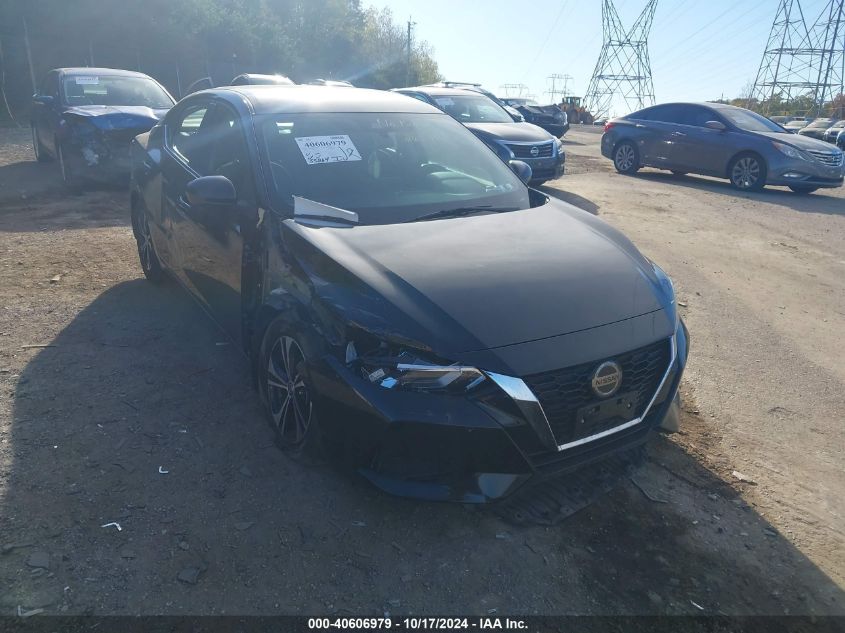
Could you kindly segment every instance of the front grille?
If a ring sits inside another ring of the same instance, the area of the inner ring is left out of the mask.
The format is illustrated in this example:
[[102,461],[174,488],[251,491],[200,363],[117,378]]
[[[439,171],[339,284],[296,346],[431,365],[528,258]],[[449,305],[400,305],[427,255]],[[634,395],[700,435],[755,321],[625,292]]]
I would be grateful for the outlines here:
[[[513,153],[516,159],[548,158],[553,155],[553,145],[552,141],[547,143],[537,144],[508,144],[507,146]],[[537,147],[537,154],[532,154],[532,148]]]
[[[591,381],[596,368],[606,360],[614,360],[622,369],[622,382],[616,394],[632,394],[633,404],[629,420],[615,419],[608,420],[607,428],[611,428],[641,415],[657,389],[671,359],[671,344],[668,339],[620,355],[558,370],[554,370],[532,375],[523,379],[540,401],[558,445],[581,439],[584,433],[579,434],[576,411],[601,399],[592,392]],[[591,428],[587,435],[606,430]]]
[[843,151],[832,151],[808,150],[808,153],[822,163],[829,166],[838,167],[843,164]]

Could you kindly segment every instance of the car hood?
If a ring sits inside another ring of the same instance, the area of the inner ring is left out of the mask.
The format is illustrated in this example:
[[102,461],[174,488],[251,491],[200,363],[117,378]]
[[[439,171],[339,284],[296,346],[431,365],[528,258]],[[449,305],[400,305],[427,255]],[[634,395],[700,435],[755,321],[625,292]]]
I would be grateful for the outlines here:
[[114,106],[92,105],[90,106],[77,106],[68,108],[64,111],[64,115],[72,115],[78,117],[84,117],[97,127],[107,130],[112,129],[123,129],[150,128],[154,125],[167,113],[168,109],[154,109],[144,106]]
[[290,219],[283,221],[290,249],[306,272],[321,301],[341,313],[345,322],[418,345],[457,360],[459,353],[490,349],[589,329],[671,307],[650,264],[623,235],[588,213],[554,199],[541,207],[519,211],[410,223],[343,228],[310,227]]
[[758,135],[767,137],[774,141],[786,143],[803,150],[808,150],[833,151],[833,149],[829,143],[807,136],[798,134],[787,134],[771,132],[762,132]]
[[535,125],[523,122],[515,122],[511,123],[465,123],[464,125],[480,136],[492,139],[508,142],[541,142],[553,140],[554,138],[550,133]]

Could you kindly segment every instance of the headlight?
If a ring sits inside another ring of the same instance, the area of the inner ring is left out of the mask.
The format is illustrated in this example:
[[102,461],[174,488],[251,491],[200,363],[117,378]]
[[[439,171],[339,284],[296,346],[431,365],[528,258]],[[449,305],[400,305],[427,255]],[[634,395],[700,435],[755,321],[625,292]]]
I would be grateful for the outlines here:
[[777,142],[773,142],[773,146],[779,151],[783,154],[790,158],[804,160],[808,160],[805,154],[793,146]]
[[556,139],[556,145],[557,153],[559,156],[564,154],[565,152],[564,145],[560,139]]
[[674,321],[676,329],[679,322],[679,315],[676,304],[675,291],[673,282],[666,272],[651,260],[649,260],[652,265],[655,274],[659,283],[662,295],[667,302],[666,309],[671,313],[670,316]]
[[430,362],[408,351],[403,351],[396,355],[384,356],[369,354],[359,357],[354,342],[349,342],[346,349],[346,360],[348,365],[358,368],[363,378],[386,389],[399,388],[416,391],[452,393],[463,393],[472,389],[486,380],[486,376],[477,368],[455,364],[445,365]]

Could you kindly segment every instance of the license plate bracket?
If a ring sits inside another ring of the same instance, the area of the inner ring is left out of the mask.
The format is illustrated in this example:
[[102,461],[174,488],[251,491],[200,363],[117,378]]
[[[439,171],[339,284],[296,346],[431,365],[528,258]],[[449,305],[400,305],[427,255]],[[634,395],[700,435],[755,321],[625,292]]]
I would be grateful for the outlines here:
[[638,392],[628,392],[621,394],[617,394],[607,399],[596,401],[577,410],[575,421],[575,438],[578,439],[596,434],[634,419],[637,408]]

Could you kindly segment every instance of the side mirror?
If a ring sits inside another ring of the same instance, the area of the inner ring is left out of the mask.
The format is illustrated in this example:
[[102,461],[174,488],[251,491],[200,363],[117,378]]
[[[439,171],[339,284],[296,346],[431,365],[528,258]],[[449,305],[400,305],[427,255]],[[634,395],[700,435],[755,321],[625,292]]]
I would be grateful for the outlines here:
[[33,98],[34,102],[42,105],[47,106],[51,105],[54,101],[54,97],[49,95],[34,95]]
[[510,168],[518,177],[527,186],[533,175],[532,168],[526,163],[519,160],[510,160],[508,164]]
[[212,206],[232,205],[236,203],[237,197],[234,185],[228,178],[218,175],[206,176],[198,178],[188,183],[186,189],[186,196],[189,203],[193,206],[214,205]]
[[705,125],[707,128],[719,131],[724,131],[728,128],[720,121],[711,120],[706,122]]

